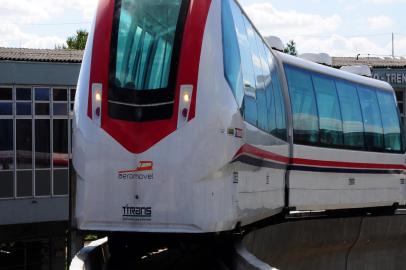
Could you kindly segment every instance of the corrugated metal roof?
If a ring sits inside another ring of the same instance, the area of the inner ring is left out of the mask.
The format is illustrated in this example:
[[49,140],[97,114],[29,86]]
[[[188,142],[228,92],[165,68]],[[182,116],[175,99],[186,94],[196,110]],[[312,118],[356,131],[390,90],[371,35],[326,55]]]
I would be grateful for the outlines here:
[[71,50],[49,49],[39,49],[17,48],[0,48],[0,60],[13,61],[22,61],[45,62],[50,62],[73,63],[81,63],[83,56],[83,51],[79,50]]
[[338,67],[350,65],[367,65],[376,68],[406,68],[406,58],[402,57],[397,57],[393,58],[389,57],[359,57],[358,59],[355,57],[333,57],[333,65],[334,67]]

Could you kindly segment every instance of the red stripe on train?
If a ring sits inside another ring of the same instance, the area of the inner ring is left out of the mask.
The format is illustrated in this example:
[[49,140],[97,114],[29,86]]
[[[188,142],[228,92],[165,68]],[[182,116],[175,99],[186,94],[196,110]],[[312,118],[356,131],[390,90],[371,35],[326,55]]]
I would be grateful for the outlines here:
[[299,158],[291,158],[274,153],[255,147],[251,145],[245,144],[236,152],[235,158],[244,154],[252,155],[257,157],[271,160],[279,162],[286,164],[299,165],[310,166],[325,167],[348,168],[363,169],[367,169],[406,170],[406,166],[402,164],[391,164],[369,163],[349,162],[318,160]]

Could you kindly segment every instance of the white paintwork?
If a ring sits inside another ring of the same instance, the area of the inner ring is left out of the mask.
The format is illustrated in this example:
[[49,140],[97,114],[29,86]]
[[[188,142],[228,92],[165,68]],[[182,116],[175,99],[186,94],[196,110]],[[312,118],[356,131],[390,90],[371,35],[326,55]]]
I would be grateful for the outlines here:
[[299,55],[300,58],[316,63],[325,65],[330,66],[332,66],[332,60],[331,56],[325,53],[304,53]]
[[[244,143],[243,139],[227,135],[227,128],[242,128],[245,135],[245,125],[236,101],[224,77],[221,24],[221,0],[213,0],[211,6],[204,35],[197,88],[193,90],[193,95],[197,95],[196,117],[192,120],[142,154],[135,155],[129,152],[103,130],[94,125],[86,115],[87,104],[79,99],[76,105],[77,127],[74,132],[74,165],[78,174],[76,194],[76,219],[79,229],[86,230],[172,232],[213,232],[233,229],[237,223],[246,224],[279,212],[283,206],[283,171],[276,173],[271,169],[244,165],[238,162],[230,163],[238,150]],[[154,162],[153,181],[117,180],[117,170],[132,169],[142,160],[150,160]],[[127,206],[147,206],[152,208],[152,217],[150,221],[122,220],[123,207]],[[271,148],[272,137],[255,129],[247,137],[263,136],[269,139],[262,141],[262,148]],[[88,69],[91,59],[85,57],[81,75],[82,80],[88,79]],[[85,97],[87,89],[85,80],[78,89],[79,97]],[[233,172],[239,172],[239,183],[233,183]],[[289,144],[285,143],[281,152],[287,154]],[[271,175],[270,184],[266,183],[266,175]]]
[[[293,157],[309,159],[403,164],[404,155],[382,154],[312,147],[289,144],[274,137],[245,122],[241,116],[240,109],[224,76],[221,19],[221,0],[213,0],[210,9],[205,29],[199,67],[198,83],[194,88],[184,87],[182,91],[191,91],[191,95],[196,96],[196,117],[190,122],[178,122],[178,129],[142,154],[134,154],[128,151],[87,116],[87,107],[93,31],[91,31],[81,70],[75,105],[75,115],[73,141],[73,163],[77,173],[75,219],[80,230],[143,232],[179,232],[196,233],[232,230],[239,223],[245,225],[280,212],[284,206],[285,184],[285,170],[251,165],[239,162],[232,162],[238,150],[246,144],[287,157],[293,146]],[[332,209],[373,205],[382,205],[405,201],[405,188],[399,184],[399,175],[356,175],[317,173],[296,171],[290,173],[290,206],[300,209]],[[275,53],[279,64],[287,63],[329,75],[392,91],[389,84],[323,66],[281,53]],[[118,178],[118,171],[135,169],[140,161],[153,161],[153,180],[123,180]],[[122,217],[125,206],[132,207],[151,207],[152,215],[149,220],[129,220]],[[243,130],[243,138],[227,135],[228,128],[239,128]],[[355,177],[355,186],[347,186],[350,177]],[[281,81],[285,88],[285,99],[288,103],[286,81]],[[290,115],[287,123],[293,122]],[[290,126],[289,134],[293,134]],[[186,103],[180,106],[190,106]]]
[[339,69],[350,73],[351,73],[359,75],[368,77],[372,77],[372,73],[370,67],[366,65],[356,65],[352,66],[344,66]]

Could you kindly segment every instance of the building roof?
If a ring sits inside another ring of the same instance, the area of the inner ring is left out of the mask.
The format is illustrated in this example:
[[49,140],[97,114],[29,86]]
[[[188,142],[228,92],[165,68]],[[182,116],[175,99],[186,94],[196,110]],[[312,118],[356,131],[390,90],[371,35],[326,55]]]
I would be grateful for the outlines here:
[[406,58],[402,57],[394,57],[396,58],[388,57],[359,57],[357,60],[357,57],[332,57],[333,59],[333,66],[336,67],[340,67],[350,65],[367,65],[376,68],[406,68]]
[[83,51],[79,50],[74,50],[52,49],[39,49],[17,48],[4,48],[0,47],[0,61],[4,60],[7,61],[22,61],[45,62],[50,62],[73,63],[81,63],[83,56]]

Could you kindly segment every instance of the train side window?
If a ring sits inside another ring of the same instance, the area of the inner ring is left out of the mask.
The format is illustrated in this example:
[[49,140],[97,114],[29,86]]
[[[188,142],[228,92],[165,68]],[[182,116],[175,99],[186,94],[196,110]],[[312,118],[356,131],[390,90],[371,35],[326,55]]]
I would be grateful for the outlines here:
[[398,113],[396,106],[396,102],[395,97],[392,93],[384,91],[377,91],[378,103],[379,103],[382,119],[384,135],[384,140],[385,150],[392,152],[397,152],[401,151],[402,146],[401,140],[401,136],[400,121]]
[[249,44],[250,50],[251,60],[253,64],[255,83],[253,86],[255,89],[259,89],[263,88],[263,78],[262,69],[261,56],[257,45],[256,36],[255,30],[253,28],[251,24],[245,16],[243,16],[246,29]]
[[274,93],[275,102],[276,122],[276,129],[270,132],[272,134],[281,139],[287,141],[286,119],[285,106],[285,102],[283,97],[281,84],[280,81],[278,72],[275,66],[271,76],[272,76],[272,82]]
[[222,0],[222,28],[223,52],[224,74],[227,81],[240,107],[243,99],[242,77],[241,64],[240,49],[239,49],[235,23],[234,22],[230,5],[230,0]]
[[384,148],[384,143],[383,130],[380,112],[380,109],[378,103],[377,96],[374,90],[363,86],[359,86],[358,90],[364,123],[365,135],[365,145],[367,150],[378,151],[382,151]]
[[285,68],[293,113],[293,119],[294,139],[295,143],[310,144],[316,144],[319,140],[319,125],[316,101],[313,89],[312,79],[310,73],[300,69],[285,64]]
[[245,96],[244,99],[244,117],[247,122],[255,126],[257,126],[258,113],[257,108],[257,103],[255,98],[249,96]]
[[320,134],[320,142],[322,145],[333,146],[343,145],[343,130],[342,121],[339,102],[336,89],[334,80],[325,76],[313,74],[312,76],[316,97],[319,116]]
[[342,81],[336,81],[336,85],[340,103],[343,122],[343,135],[344,139],[343,144],[351,148],[364,148],[364,131],[363,120],[356,86],[352,84]]
[[244,90],[249,92],[255,91],[255,78],[254,69],[252,61],[250,45],[249,43],[243,15],[240,9],[234,1],[230,1],[235,27],[237,34],[238,43],[240,51],[241,63]]

